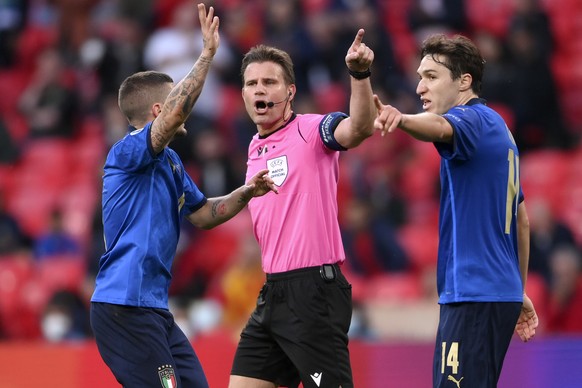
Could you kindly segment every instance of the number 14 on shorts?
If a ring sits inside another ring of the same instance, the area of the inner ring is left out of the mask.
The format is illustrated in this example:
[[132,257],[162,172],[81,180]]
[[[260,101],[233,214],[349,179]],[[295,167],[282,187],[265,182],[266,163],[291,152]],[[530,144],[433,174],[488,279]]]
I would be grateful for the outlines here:
[[442,341],[441,360],[441,373],[444,374],[445,372],[445,367],[449,367],[452,368],[451,373],[454,374],[458,374],[459,361],[458,356],[459,346],[459,342],[452,342],[449,347],[447,352],[447,343]]
[[445,375],[446,368],[450,368],[450,373],[447,378],[448,380],[453,382],[460,388],[460,383],[463,378],[458,379],[453,376],[457,375],[459,367],[459,342],[454,342],[450,343],[450,348],[446,342],[442,342],[441,355],[441,373]]

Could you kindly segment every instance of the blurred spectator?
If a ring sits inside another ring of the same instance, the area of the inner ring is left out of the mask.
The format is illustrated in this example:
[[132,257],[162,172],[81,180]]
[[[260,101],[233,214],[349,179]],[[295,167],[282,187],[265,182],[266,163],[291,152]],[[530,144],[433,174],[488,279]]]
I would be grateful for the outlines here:
[[130,75],[146,69],[143,63],[143,48],[146,37],[146,32],[141,24],[133,18],[114,15],[112,18],[103,23],[101,36],[92,40],[85,45],[85,63],[94,61],[99,77],[101,90],[100,94],[102,99],[113,98],[117,104],[117,92],[122,82]]
[[34,75],[21,96],[19,107],[28,120],[30,138],[49,137],[61,137],[68,138],[73,137],[76,120],[76,98],[71,79],[67,77],[69,73],[58,51],[53,48],[48,48],[39,55]]
[[49,227],[49,229],[39,236],[34,243],[34,256],[36,260],[42,260],[56,256],[67,255],[75,256],[82,253],[81,247],[74,237],[65,230],[63,223],[63,214],[58,208],[52,211]]
[[194,159],[198,178],[196,181],[200,189],[209,197],[220,196],[226,192],[230,192],[239,187],[243,180],[244,172],[238,173],[234,171],[232,155],[220,134],[213,128],[202,129],[196,136],[192,146]]
[[[517,97],[513,91],[513,82],[515,67],[508,63],[507,56],[507,51],[504,41],[492,33],[484,30],[475,32],[474,40],[486,62],[485,67],[486,71],[483,77],[482,90],[482,96],[486,99],[488,103],[500,103],[506,105],[511,104],[513,99]],[[514,127],[508,123],[512,131]]]
[[568,247],[555,250],[550,258],[550,265],[552,274],[552,278],[550,292],[550,303],[548,311],[548,316],[547,331],[555,333],[582,333],[582,257],[579,250],[572,247]]
[[343,24],[342,32],[339,38],[343,40],[342,47],[347,47],[352,39],[356,31],[360,28],[364,28],[366,44],[375,49],[374,54],[374,61],[372,65],[374,88],[377,89],[381,88],[386,93],[390,94],[390,98],[393,98],[407,88],[405,78],[402,70],[395,56],[394,45],[388,31],[383,23],[382,14],[379,9],[377,0],[361,0],[357,1],[347,1],[345,11],[347,15],[344,20],[349,21]]
[[530,251],[529,270],[533,273],[539,273],[549,285],[551,281],[551,276],[550,259],[554,252],[561,247],[575,247],[576,243],[573,233],[567,225],[556,218],[550,207],[548,202],[542,198],[537,198],[528,202],[528,210],[530,222]]
[[31,246],[32,240],[22,229],[17,219],[8,211],[6,202],[5,193],[0,189],[0,255],[15,253],[25,250],[29,250]]
[[[288,52],[293,59],[295,74],[295,82],[298,91],[308,92],[308,73],[311,61],[315,53],[315,49],[311,38],[304,23],[299,0],[270,0],[266,5],[264,24],[263,41],[262,43],[273,46]],[[297,98],[301,97],[300,93]]]
[[546,11],[542,8],[539,0],[513,0],[514,9],[509,20],[509,32],[525,30],[530,32],[540,56],[548,59],[552,57],[554,46],[554,40],[551,29],[549,17]]
[[49,3],[55,7],[57,19],[56,21],[57,25],[59,51],[66,63],[72,65],[78,63],[80,50],[85,41],[89,38],[91,25],[90,20],[91,13],[94,7],[101,0],[50,0]]
[[[173,11],[170,25],[153,31],[146,40],[144,51],[144,63],[147,68],[168,74],[176,83],[183,78],[190,71],[194,62],[193,58],[197,58],[202,49],[203,41],[199,32],[197,13],[192,11],[195,6],[190,0],[186,0],[179,3]],[[220,48],[214,58],[199,98],[194,106],[192,113],[186,124],[189,134],[194,135],[196,131],[203,127],[213,123],[221,112],[220,96],[222,84],[220,75],[221,71],[232,71],[233,60],[228,41],[221,36]],[[176,150],[184,160],[185,156]]]
[[26,16],[28,5],[28,1],[18,0],[6,0],[0,2],[0,68],[9,68],[15,63],[15,54],[18,38],[26,23]]
[[218,292],[222,299],[224,308],[223,317],[223,324],[238,334],[246,322],[256,303],[256,298],[261,288],[265,281],[265,277],[262,269],[261,260],[261,253],[257,242],[252,234],[245,234],[241,239],[239,247],[234,256],[231,263],[226,269],[224,273],[218,278],[219,286]]
[[92,333],[89,321],[89,313],[86,305],[76,293],[65,290],[60,290],[54,293],[46,305],[43,312],[41,322],[41,329],[44,338],[51,342],[58,342],[72,340],[83,340],[91,337]]
[[91,234],[89,243],[87,256],[88,258],[87,275],[93,280],[96,276],[98,271],[100,258],[105,252],[104,232],[103,227],[101,197],[99,199],[95,204],[93,215],[91,222]]
[[[337,9],[332,9],[321,12],[310,14],[304,22],[314,46],[315,50],[314,56],[310,59],[311,63],[309,73],[309,77],[310,89],[306,89],[304,92],[310,90],[316,92],[330,84],[341,81],[345,76],[345,70],[339,66],[331,65],[339,58],[343,57],[346,53],[344,41],[338,38],[344,26],[343,14]],[[303,113],[312,113],[313,107],[310,112]]]
[[[225,7],[224,14],[221,13],[221,40],[225,39],[229,42],[233,55],[233,71],[223,71],[222,76],[225,83],[238,89],[240,88],[241,79],[238,65],[241,61],[244,54],[253,46],[262,42],[263,24],[263,14],[261,11],[261,3],[253,1],[241,1],[229,7]],[[243,109],[241,116],[246,117]]]
[[390,223],[373,210],[369,201],[354,198],[348,203],[346,211],[344,209],[345,218],[342,224],[342,237],[346,253],[346,261],[352,271],[367,278],[386,272],[395,272],[406,271],[411,267],[406,253],[396,238],[395,231]]
[[408,22],[410,29],[414,34],[418,43],[422,42],[428,35],[435,33],[442,33],[446,34],[463,33],[466,28],[466,20],[464,0],[414,0],[408,14]]
[[529,150],[547,147],[562,148],[567,148],[573,145],[573,138],[565,124],[560,105],[560,101],[551,67],[547,40],[550,38],[540,38],[540,33],[531,25],[524,23],[516,23],[508,32],[507,40],[510,55],[509,59],[515,68],[513,75],[513,91],[517,97],[511,99],[511,107],[515,115],[515,140],[520,146],[520,150],[523,154]]
[[8,127],[2,117],[2,113],[0,113],[0,164],[10,164],[16,161],[20,155],[20,150]]

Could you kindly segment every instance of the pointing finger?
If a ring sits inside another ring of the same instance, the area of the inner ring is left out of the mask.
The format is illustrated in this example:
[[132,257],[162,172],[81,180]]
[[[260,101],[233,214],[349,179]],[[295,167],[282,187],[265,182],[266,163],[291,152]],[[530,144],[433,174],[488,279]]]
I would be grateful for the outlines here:
[[364,29],[359,29],[353,42],[352,47],[355,50],[357,50],[363,39],[364,33],[365,33]]

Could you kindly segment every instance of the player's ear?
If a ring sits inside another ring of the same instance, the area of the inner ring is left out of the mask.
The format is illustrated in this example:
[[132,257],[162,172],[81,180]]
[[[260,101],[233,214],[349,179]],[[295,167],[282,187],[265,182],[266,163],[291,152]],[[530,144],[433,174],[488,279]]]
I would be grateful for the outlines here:
[[154,103],[151,107],[151,114],[155,119],[161,112],[162,108],[162,104],[160,103]]
[[469,73],[465,73],[461,75],[460,79],[460,83],[459,90],[463,92],[464,92],[470,89],[472,84],[472,77]]

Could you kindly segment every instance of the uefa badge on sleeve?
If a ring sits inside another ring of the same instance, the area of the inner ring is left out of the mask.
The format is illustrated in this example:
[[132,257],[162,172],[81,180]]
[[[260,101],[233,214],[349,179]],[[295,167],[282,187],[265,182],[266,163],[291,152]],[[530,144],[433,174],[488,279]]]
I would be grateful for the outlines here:
[[171,366],[172,365],[162,365],[162,366],[158,368],[158,372],[162,386],[162,387],[167,388],[176,388],[177,384],[175,375],[174,370]]

